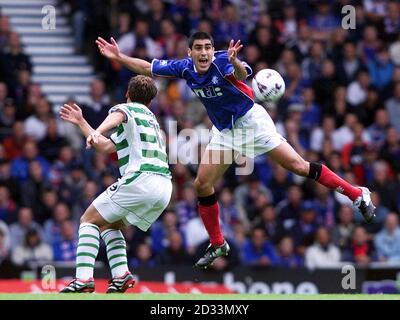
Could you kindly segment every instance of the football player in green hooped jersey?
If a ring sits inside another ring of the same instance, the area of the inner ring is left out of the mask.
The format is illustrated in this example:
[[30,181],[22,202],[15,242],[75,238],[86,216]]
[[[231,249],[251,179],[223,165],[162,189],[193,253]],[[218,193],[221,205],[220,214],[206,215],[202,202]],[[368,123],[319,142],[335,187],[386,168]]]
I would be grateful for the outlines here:
[[[83,117],[81,109],[76,105],[65,105],[61,108],[60,115],[63,120],[68,121],[78,126],[86,138],[87,149],[93,146],[98,152],[109,153],[117,152],[118,162],[121,178],[95,199],[80,219],[79,237],[76,261],[76,275],[74,280],[60,292],[62,293],[93,292],[95,288],[93,273],[95,261],[98,253],[100,238],[104,240],[112,276],[107,293],[122,292],[134,285],[134,278],[128,269],[125,239],[120,229],[128,225],[134,225],[146,232],[151,225],[160,215],[169,203],[172,191],[171,174],[169,169],[165,143],[160,132],[160,127],[154,115],[147,107],[158,92],[154,82],[150,77],[139,75],[130,80],[127,92],[127,102],[111,108],[107,117],[95,131]],[[117,126],[117,131],[107,139],[103,134]]]

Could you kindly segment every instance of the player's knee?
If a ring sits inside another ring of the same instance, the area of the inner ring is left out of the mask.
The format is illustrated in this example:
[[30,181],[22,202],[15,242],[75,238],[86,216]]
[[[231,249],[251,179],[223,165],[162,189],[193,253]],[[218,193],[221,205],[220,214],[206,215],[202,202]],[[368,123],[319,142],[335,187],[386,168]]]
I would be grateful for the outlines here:
[[295,159],[290,162],[290,171],[291,171],[296,174],[303,177],[308,176],[309,170],[309,163],[303,159]]
[[86,212],[81,216],[80,221],[81,225],[83,223],[92,223],[89,215]]
[[201,196],[204,194],[209,194],[211,189],[211,192],[213,187],[213,186],[211,182],[204,178],[197,176],[194,182],[194,185],[197,195]]

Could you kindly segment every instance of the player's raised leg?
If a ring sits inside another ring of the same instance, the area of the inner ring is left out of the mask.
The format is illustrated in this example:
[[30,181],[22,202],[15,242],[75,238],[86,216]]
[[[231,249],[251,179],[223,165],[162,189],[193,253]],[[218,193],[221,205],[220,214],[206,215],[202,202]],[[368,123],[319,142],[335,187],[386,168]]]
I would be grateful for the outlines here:
[[95,291],[95,286],[93,276],[95,261],[99,250],[100,234],[100,228],[108,224],[96,210],[92,204],[85,212],[80,221],[78,245],[76,259],[76,277],[65,288],[61,290],[61,293],[68,293],[91,292]]
[[112,274],[112,278],[109,282],[107,293],[123,293],[129,288],[133,287],[135,283],[134,279],[128,268],[126,245],[125,239],[120,229],[125,226],[123,222],[121,221],[113,224],[101,231],[101,238],[105,241],[107,256],[110,268]]
[[197,176],[195,180],[195,187],[198,197],[198,202],[199,214],[210,237],[210,243],[203,257],[196,262],[195,266],[202,268],[208,267],[218,256],[226,256],[230,250],[228,244],[224,239],[221,229],[219,219],[219,207],[218,205],[214,187],[215,183],[222,177],[232,162],[233,151],[211,150],[206,150],[203,155],[198,170]]
[[359,209],[367,223],[372,222],[375,216],[375,207],[371,201],[370,192],[367,188],[361,187],[354,187],[346,181],[341,178],[324,165],[319,163],[312,163],[308,162],[301,157],[287,142],[284,142],[268,153],[272,160],[273,160],[288,170],[298,175],[312,179],[332,190],[342,193],[351,199],[355,207]]

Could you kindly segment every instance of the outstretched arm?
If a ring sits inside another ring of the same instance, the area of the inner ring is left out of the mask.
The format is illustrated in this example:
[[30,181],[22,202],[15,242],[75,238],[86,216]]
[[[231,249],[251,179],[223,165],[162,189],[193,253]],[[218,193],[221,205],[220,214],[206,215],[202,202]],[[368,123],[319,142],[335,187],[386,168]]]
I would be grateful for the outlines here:
[[227,51],[229,60],[232,65],[233,65],[234,69],[234,75],[236,79],[240,80],[244,80],[246,79],[248,75],[247,71],[245,67],[242,63],[237,57],[238,52],[240,51],[243,46],[243,45],[240,44],[240,40],[238,40],[235,45],[233,40],[231,40]]
[[[88,123],[83,117],[81,108],[75,104],[71,105],[65,104],[61,108],[60,115],[63,120],[70,122],[78,126],[82,132],[86,139],[95,131]],[[98,138],[98,142],[94,146],[96,150],[105,153],[112,153],[116,151],[114,143],[109,139],[101,135]]]
[[109,59],[117,62],[138,74],[149,76],[152,76],[151,69],[151,64],[144,60],[130,57],[120,52],[117,42],[111,36],[111,44],[99,36],[96,42],[99,49],[100,53]]

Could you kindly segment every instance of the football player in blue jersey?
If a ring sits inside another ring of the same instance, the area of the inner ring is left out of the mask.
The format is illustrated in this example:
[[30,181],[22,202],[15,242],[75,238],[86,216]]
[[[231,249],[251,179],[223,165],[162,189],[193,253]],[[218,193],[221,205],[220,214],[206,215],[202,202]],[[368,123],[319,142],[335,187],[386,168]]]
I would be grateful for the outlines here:
[[151,63],[144,60],[131,57],[121,53],[115,40],[111,38],[109,42],[100,37],[95,41],[102,55],[121,64],[136,73],[151,76],[182,78],[202,102],[213,125],[213,136],[202,157],[195,181],[195,186],[198,198],[199,212],[210,238],[210,243],[203,257],[197,261],[196,266],[206,269],[218,256],[227,256],[229,247],[222,234],[219,221],[219,210],[214,188],[215,183],[221,178],[230,165],[232,161],[225,161],[233,152],[252,157],[265,153],[274,161],[295,174],[312,179],[331,189],[342,193],[349,197],[362,214],[366,222],[373,222],[375,208],[371,200],[369,189],[362,187],[353,186],[338,176],[324,165],[319,163],[311,163],[303,159],[286,141],[277,131],[271,118],[265,109],[254,101],[253,90],[243,81],[253,73],[248,64],[239,60],[238,53],[242,47],[240,40],[235,43],[231,41],[227,50],[215,52],[213,38],[205,32],[196,32],[189,38],[188,57],[181,60],[165,60],[153,59]]

